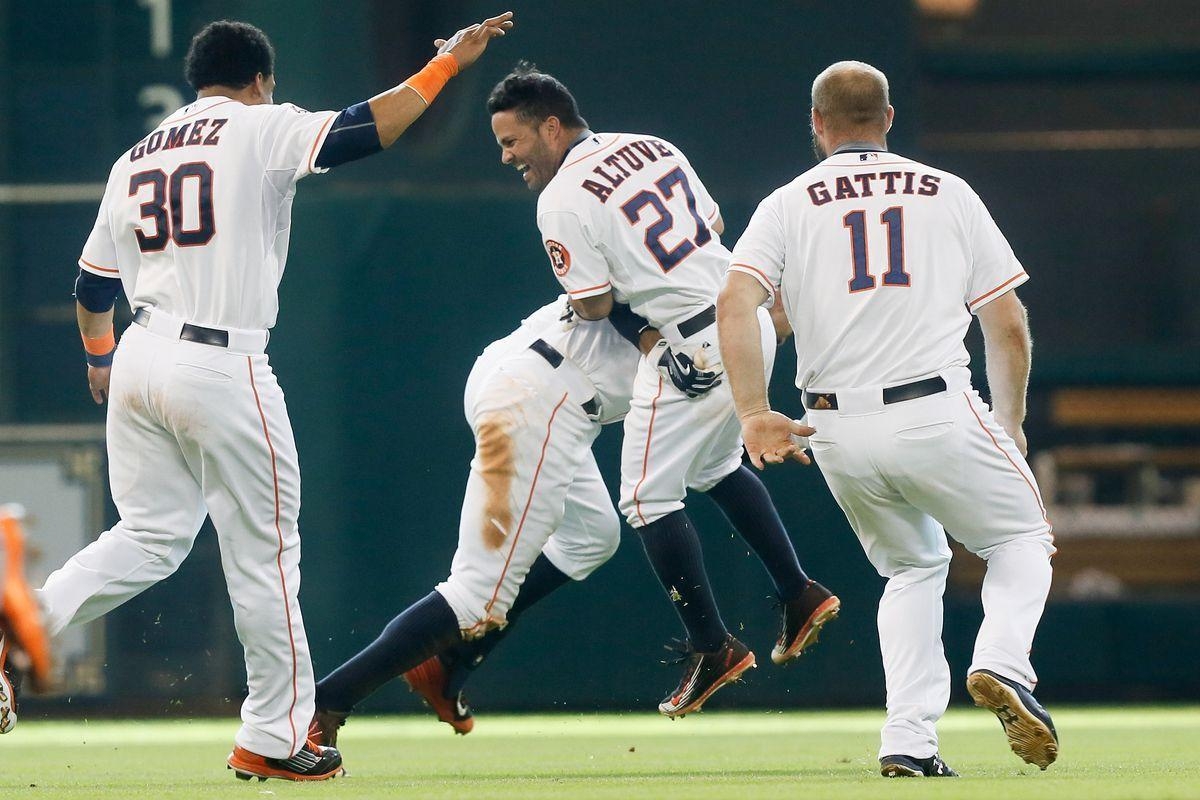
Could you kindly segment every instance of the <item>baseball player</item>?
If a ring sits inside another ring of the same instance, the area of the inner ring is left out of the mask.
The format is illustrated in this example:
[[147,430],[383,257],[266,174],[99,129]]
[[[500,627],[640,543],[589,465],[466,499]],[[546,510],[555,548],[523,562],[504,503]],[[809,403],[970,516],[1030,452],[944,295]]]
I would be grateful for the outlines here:
[[52,664],[49,643],[39,609],[24,573],[25,540],[21,524],[24,513],[21,506],[0,504],[0,734],[9,733],[17,723],[16,693],[22,676],[28,675],[35,691],[48,689]]
[[[617,303],[627,303],[664,337],[638,366],[630,412],[625,421],[619,508],[639,534],[649,559],[687,631],[681,682],[658,707],[671,718],[698,710],[711,694],[755,665],[755,655],[726,629],[712,594],[699,541],[682,502],[688,489],[709,493],[762,560],[774,582],[783,610],[781,628],[771,658],[781,664],[799,655],[840,608],[838,599],[804,573],[772,502],[760,480],[741,464],[740,432],[728,386],[720,384],[701,397],[677,387],[674,377],[704,373],[717,382],[722,368],[714,305],[729,257],[719,239],[724,224],[717,205],[679,147],[652,135],[591,132],[566,86],[525,63],[495,86],[487,105],[504,164],[514,166],[530,189],[539,193],[536,219],[555,274],[582,318],[603,319]],[[768,366],[776,343],[769,315],[764,308],[757,322]]]
[[[193,38],[185,63],[186,77],[199,95],[126,152],[114,163],[94,228],[83,249],[76,288],[79,324],[87,354],[89,387],[97,404],[108,398],[107,434],[111,487],[121,521],[51,575],[41,593],[50,634],[93,620],[174,572],[188,553],[207,513],[215,523],[238,635],[244,646],[249,691],[229,765],[240,778],[322,780],[342,774],[340,753],[308,744],[305,736],[313,709],[313,675],[297,594],[299,582],[299,470],[284,397],[264,353],[269,330],[276,320],[278,286],[286,260],[292,199],[299,179],[389,147],[420,116],[449,78],[478,59],[490,41],[512,27],[511,14],[502,14],[437,42],[438,55],[405,83],[344,110],[310,113],[289,104],[273,105],[274,53],[264,33],[248,24],[224,21],[209,24]],[[116,349],[112,327],[114,301],[122,288],[134,311],[134,320]]]
[[[1025,455],[1025,392],[1031,359],[1026,313],[1014,290],[1029,278],[978,196],[961,178],[887,151],[886,136],[893,118],[885,75],[861,62],[839,62],[818,75],[812,87],[812,127],[820,163],[763,200],[733,252],[727,282],[719,301],[720,335],[748,454],[756,466],[792,458],[808,463],[796,436],[806,436],[820,469],[875,568],[887,581],[877,616],[887,688],[887,713],[879,754],[883,776],[955,776],[939,755],[935,725],[947,707],[951,679],[942,648],[942,597],[951,556],[946,531],[988,563],[982,590],[985,615],[966,682],[975,703],[996,713],[1017,756],[1044,769],[1057,758],[1058,742],[1051,718],[1030,694],[1037,680],[1028,656],[1051,582],[1052,530]],[[778,292],[796,329],[797,375],[809,426],[771,410],[755,324],[757,307]],[[992,408],[971,387],[964,337],[975,314],[983,331]]]
[[466,381],[464,410],[476,444],[461,510],[458,545],[448,578],[391,621],[378,639],[318,683],[313,733],[320,742],[336,743],[337,731],[356,704],[401,673],[457,732],[467,734],[474,725],[468,709],[447,697],[446,671],[436,655],[465,640],[475,640],[505,626],[519,590],[525,607],[569,580],[582,580],[614,554],[619,542],[619,523],[590,447],[604,424],[621,420],[628,411],[639,347],[649,350],[657,333],[642,331],[643,321],[627,313],[609,323],[578,320],[563,296],[526,318],[515,332],[485,348]]

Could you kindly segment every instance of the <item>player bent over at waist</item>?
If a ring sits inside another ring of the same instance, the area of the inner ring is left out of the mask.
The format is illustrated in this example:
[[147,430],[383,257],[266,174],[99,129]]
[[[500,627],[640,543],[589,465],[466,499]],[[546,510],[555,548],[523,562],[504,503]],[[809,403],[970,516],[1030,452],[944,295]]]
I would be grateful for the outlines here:
[[[287,255],[292,200],[299,179],[388,148],[424,111],[447,81],[482,55],[488,43],[511,27],[511,14],[502,14],[435,43],[438,53],[425,68],[397,87],[343,110],[310,113],[289,104],[274,105],[274,51],[263,32],[245,23],[222,21],[207,25],[192,41],[185,63],[186,77],[199,95],[121,156],[112,168],[96,222],[79,262],[77,315],[87,357],[89,387],[97,404],[108,400],[107,429],[111,490],[121,521],[50,576],[40,594],[51,634],[99,617],[173,573],[187,556],[206,515],[214,520],[238,636],[244,648],[249,691],[228,765],[240,779],[325,780],[343,773],[340,753],[309,743],[306,733],[313,709],[314,679],[298,597],[300,476],[295,445],[282,392],[265,354],[268,331],[276,322],[277,290]],[[112,326],[114,303],[122,287],[135,314],[117,349]]]
[[468,733],[474,725],[439,654],[509,625],[520,612],[569,580],[582,580],[611,557],[619,543],[619,522],[590,447],[604,424],[619,421],[627,412],[639,353],[633,341],[650,346],[658,335],[641,331],[645,322],[627,314],[622,320],[591,322],[577,319],[564,297],[529,316],[516,331],[486,348],[473,367],[465,388],[465,413],[477,442],[461,510],[458,544],[448,579],[391,621],[376,641],[317,683],[313,735],[322,742],[336,742],[337,730],[354,706],[388,681],[402,674],[458,733]]

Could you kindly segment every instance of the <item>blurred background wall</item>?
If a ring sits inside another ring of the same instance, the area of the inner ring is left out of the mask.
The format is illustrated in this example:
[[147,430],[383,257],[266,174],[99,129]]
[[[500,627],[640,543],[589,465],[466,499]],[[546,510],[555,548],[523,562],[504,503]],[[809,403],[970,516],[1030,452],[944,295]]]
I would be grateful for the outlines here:
[[[557,293],[534,223],[534,198],[500,161],[483,106],[487,90],[520,59],[529,59],[570,85],[593,129],[655,133],[683,147],[721,205],[732,245],[759,199],[813,164],[807,120],[810,81],[821,68],[844,57],[869,61],[888,73],[897,113],[891,148],[964,176],[982,196],[1034,279],[1023,290],[1036,340],[1028,438],[1058,532],[1057,581],[1034,651],[1044,700],[1105,701],[1199,697],[1200,541],[1200,310],[1193,183],[1200,171],[1200,24],[1187,1],[867,0],[860,2],[552,2],[514,3],[519,27],[448,89],[391,152],[301,183],[271,360],[288,397],[304,475],[302,599],[318,676],[369,642],[390,618],[447,574],[472,441],[461,411],[461,388],[477,352]],[[503,8],[490,2],[169,0],[0,0],[0,500],[26,503],[31,535],[45,553],[31,570],[42,577],[115,518],[102,481],[102,412],[88,397],[70,291],[111,161],[168,112],[191,99],[180,66],[190,36],[209,19],[241,18],[265,28],[277,47],[277,99],[312,108],[341,108],[401,81],[426,62],[433,39]],[[526,617],[471,686],[482,709],[650,708],[678,677],[657,663],[679,626],[629,530],[615,559],[584,584],[567,587]],[[245,682],[211,531],[177,575],[111,615],[70,656],[70,694],[40,702],[47,711],[194,713],[236,706]],[[843,614],[817,650],[787,670],[766,665],[711,705],[774,708],[883,703],[874,609],[882,587],[815,469],[788,467],[766,475],[807,569],[843,597]],[[764,656],[776,632],[768,578],[708,500],[692,503],[726,623]],[[959,553],[947,597],[946,649],[956,675],[965,672],[979,618],[979,566]],[[780,356],[774,396],[798,414],[790,345]],[[615,491],[619,430],[609,429],[597,445]],[[74,487],[85,496],[74,522],[57,520],[55,496]],[[416,701],[394,686],[369,701],[368,708],[414,710]],[[59,482],[29,479],[34,461],[62,465]],[[972,339],[978,377],[983,384],[981,347]]]

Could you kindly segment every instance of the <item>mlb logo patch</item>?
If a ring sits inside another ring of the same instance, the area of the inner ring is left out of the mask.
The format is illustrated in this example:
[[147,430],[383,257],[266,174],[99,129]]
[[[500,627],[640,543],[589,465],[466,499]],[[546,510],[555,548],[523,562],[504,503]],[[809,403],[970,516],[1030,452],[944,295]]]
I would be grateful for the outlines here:
[[873,160],[878,160],[878,154],[873,152],[868,153],[860,153],[859,158],[860,162],[872,161]]

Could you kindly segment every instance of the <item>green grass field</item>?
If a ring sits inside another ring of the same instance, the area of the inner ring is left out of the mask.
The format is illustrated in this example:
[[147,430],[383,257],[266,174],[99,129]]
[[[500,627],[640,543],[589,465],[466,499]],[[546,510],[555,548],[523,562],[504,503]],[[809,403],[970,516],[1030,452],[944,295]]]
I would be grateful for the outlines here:
[[1149,708],[1054,709],[1062,746],[1059,761],[1044,773],[1012,756],[995,717],[975,708],[953,707],[940,725],[942,756],[965,777],[955,780],[883,779],[876,772],[878,712],[707,713],[672,722],[651,713],[618,715],[483,716],[471,736],[457,737],[430,717],[354,718],[343,731],[341,744],[350,776],[324,784],[239,782],[223,765],[237,721],[23,722],[0,742],[0,798],[259,798],[266,797],[377,798],[689,798],[818,798],[822,800],[925,797],[1031,800],[1200,798],[1200,706]]

